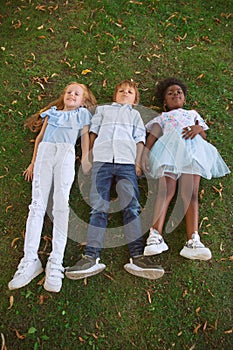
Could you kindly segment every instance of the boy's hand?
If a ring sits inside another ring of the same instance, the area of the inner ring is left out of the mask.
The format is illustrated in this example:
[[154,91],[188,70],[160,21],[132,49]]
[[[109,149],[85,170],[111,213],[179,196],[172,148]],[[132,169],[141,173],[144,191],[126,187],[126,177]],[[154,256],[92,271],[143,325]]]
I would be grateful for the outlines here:
[[144,151],[143,156],[142,154],[142,159],[141,164],[142,162],[142,168],[144,172],[145,173],[149,173],[150,169],[148,155],[148,153]]
[[88,175],[92,167],[92,163],[87,159],[81,161],[82,166],[82,170],[84,174],[84,175]]
[[142,175],[142,171],[140,166],[137,164],[135,164],[136,175],[139,177]]
[[31,163],[28,167],[23,173],[23,175],[26,181],[32,181],[33,177],[33,174],[34,164]]

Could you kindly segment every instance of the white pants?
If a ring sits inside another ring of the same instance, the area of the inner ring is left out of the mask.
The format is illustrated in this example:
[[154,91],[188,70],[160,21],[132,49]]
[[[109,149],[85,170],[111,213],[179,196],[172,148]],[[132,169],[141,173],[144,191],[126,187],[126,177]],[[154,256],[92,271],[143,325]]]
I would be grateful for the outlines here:
[[73,145],[62,143],[58,144],[43,142],[39,144],[34,170],[32,188],[32,201],[29,207],[29,213],[26,225],[26,230],[24,246],[24,256],[26,260],[37,259],[43,224],[48,202],[50,191],[53,184],[53,202],[52,211],[49,215],[53,222],[53,227],[52,250],[50,256],[50,260],[57,264],[62,264],[67,238],[69,215],[69,196],[71,187],[74,180],[75,171],[74,167],[75,161],[75,151]]

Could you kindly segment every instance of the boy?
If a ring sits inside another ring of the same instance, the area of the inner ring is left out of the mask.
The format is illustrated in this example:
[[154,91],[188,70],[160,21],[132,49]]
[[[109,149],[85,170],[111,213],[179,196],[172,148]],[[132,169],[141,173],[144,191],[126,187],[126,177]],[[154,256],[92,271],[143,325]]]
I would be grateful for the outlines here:
[[152,262],[149,257],[143,256],[143,244],[140,219],[140,213],[139,194],[137,176],[141,175],[140,163],[145,139],[145,128],[139,112],[132,108],[132,106],[139,103],[139,92],[136,83],[126,80],[118,84],[115,88],[112,105],[98,106],[96,112],[91,121],[90,136],[91,149],[93,146],[93,156],[92,181],[90,196],[90,200],[92,208],[91,213],[87,236],[87,243],[84,256],[72,267],[67,267],[65,273],[68,278],[73,279],[78,279],[88,277],[97,274],[105,269],[105,265],[99,262],[101,249],[107,222],[108,211],[110,203],[110,192],[112,181],[115,180],[116,184],[116,188],[120,201],[123,214],[124,230],[131,257],[130,262],[124,266],[125,270],[133,275],[151,279],[156,279],[162,277],[164,273],[163,269]]

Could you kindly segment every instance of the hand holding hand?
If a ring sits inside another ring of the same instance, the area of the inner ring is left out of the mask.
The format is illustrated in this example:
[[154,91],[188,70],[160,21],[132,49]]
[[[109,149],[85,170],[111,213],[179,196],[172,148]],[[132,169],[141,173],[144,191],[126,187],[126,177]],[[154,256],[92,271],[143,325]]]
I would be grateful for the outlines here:
[[87,158],[81,161],[82,166],[82,170],[85,175],[88,175],[92,167],[92,164]]
[[142,170],[141,167],[137,164],[135,164],[136,174],[139,178],[142,174]]
[[145,173],[149,173],[150,169],[149,161],[148,157],[148,153],[145,149],[142,156],[142,162],[141,160],[143,172]]

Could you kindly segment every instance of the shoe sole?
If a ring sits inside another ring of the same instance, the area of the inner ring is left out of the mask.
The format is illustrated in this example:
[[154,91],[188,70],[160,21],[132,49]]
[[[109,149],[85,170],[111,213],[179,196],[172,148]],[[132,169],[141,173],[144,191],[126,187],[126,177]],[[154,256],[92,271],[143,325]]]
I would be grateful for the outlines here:
[[62,285],[58,288],[56,288],[48,283],[46,281],[44,284],[44,289],[49,292],[53,292],[57,293],[60,292]]
[[106,267],[104,264],[98,264],[98,268],[94,267],[93,269],[93,267],[87,270],[71,271],[65,271],[65,274],[67,278],[74,280],[81,279],[95,275],[103,271]]
[[24,283],[17,286],[11,286],[10,283],[9,281],[8,288],[9,290],[13,290],[21,288],[29,284],[30,282],[44,271],[44,270],[41,266],[41,269],[35,272],[32,277],[28,280],[24,282]]
[[183,248],[180,253],[181,256],[186,258],[188,259],[195,260],[199,260],[206,261],[211,259],[212,257],[211,253],[208,255],[192,255],[187,253],[192,253],[190,251],[186,252],[185,248],[184,250]]
[[163,252],[168,250],[169,249],[168,247],[163,249],[159,251],[157,250],[158,251],[153,251],[153,247],[151,246],[147,246],[144,248],[144,252],[143,255],[148,256],[157,255],[162,253]]
[[165,271],[164,270],[163,268],[153,269],[144,269],[137,267],[135,270],[135,265],[129,263],[129,264],[124,265],[124,269],[129,273],[136,276],[154,280],[154,279],[158,279],[162,277],[163,276]]

